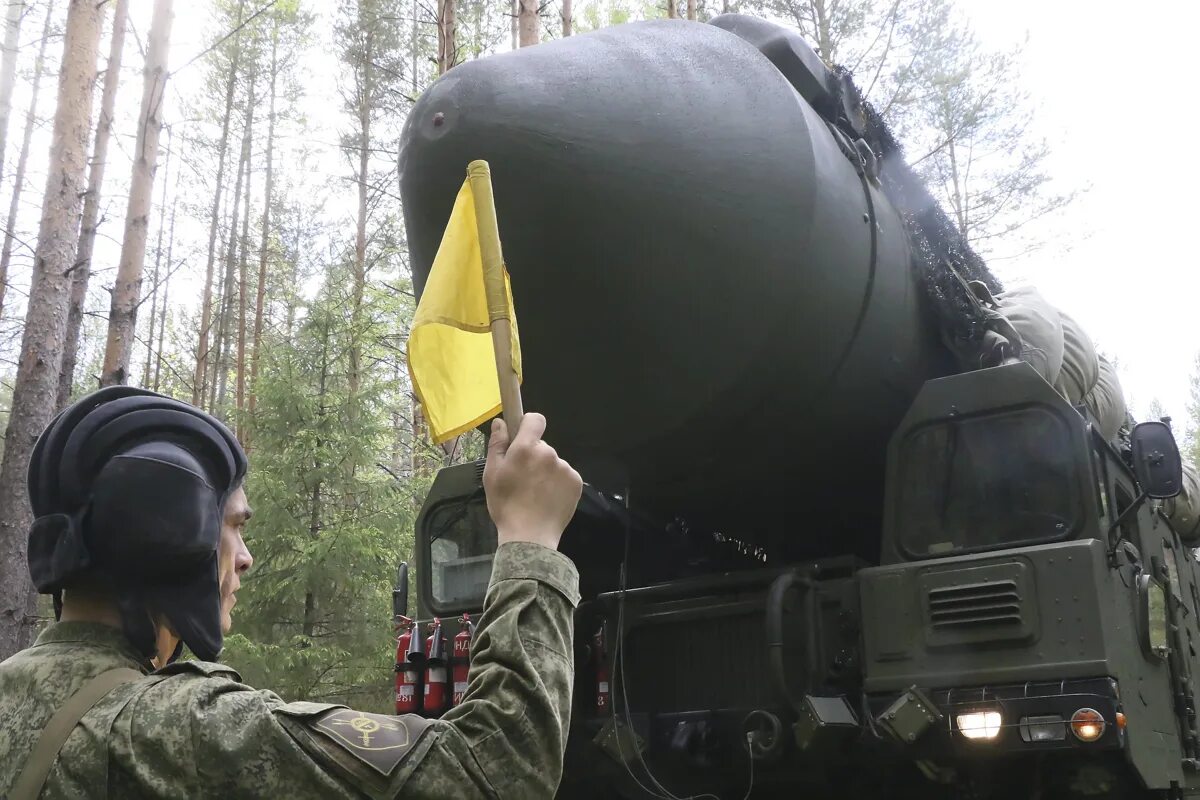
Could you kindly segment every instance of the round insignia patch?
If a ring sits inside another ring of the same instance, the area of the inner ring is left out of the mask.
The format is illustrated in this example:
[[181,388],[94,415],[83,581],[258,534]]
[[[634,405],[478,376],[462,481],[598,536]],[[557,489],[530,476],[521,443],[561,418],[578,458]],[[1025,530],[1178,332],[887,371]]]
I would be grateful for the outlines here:
[[309,724],[318,731],[366,764],[385,776],[390,774],[405,756],[413,744],[414,734],[405,718],[368,713],[343,708],[330,711],[318,717]]

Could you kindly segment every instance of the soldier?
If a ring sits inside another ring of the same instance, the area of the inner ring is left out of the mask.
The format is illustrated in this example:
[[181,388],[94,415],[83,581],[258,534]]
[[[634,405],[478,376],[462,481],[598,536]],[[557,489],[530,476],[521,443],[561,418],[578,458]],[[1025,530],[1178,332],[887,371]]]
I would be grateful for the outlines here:
[[[247,465],[241,446],[222,423],[186,404],[129,387],[111,387],[88,396],[60,414],[38,440],[30,463],[29,489],[35,520],[29,535],[29,566],[38,591],[54,596],[57,620],[27,649],[0,664],[0,797],[11,799],[80,797],[214,797],[529,798],[554,796],[561,775],[572,689],[572,610],[578,601],[577,569],[555,548],[581,494],[580,476],[542,440],[545,418],[529,413],[511,443],[503,421],[494,422],[484,482],[500,544],[473,650],[470,684],[464,701],[439,720],[363,713],[340,705],[285,701],[270,691],[252,689],[218,659],[241,576],[252,563],[241,533],[251,513],[242,484]],[[177,660],[185,643],[201,661]]]

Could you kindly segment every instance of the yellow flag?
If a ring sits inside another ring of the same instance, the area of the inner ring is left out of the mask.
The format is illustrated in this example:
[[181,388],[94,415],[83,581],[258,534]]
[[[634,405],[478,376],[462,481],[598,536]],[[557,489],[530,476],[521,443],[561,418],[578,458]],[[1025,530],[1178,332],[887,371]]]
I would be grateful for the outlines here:
[[438,444],[472,429],[500,413],[502,407],[491,325],[492,321],[508,319],[511,332],[511,365],[520,381],[522,377],[520,348],[510,282],[501,254],[487,162],[473,162],[459,192],[416,311],[408,345],[409,373],[429,424],[433,441]]

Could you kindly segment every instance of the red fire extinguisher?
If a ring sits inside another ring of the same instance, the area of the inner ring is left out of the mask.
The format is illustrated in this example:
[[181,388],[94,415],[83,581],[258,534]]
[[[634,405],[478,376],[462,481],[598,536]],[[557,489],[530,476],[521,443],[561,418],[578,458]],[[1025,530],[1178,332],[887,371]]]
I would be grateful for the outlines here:
[[427,643],[423,712],[426,717],[437,717],[444,711],[447,699],[447,670],[445,662],[445,643],[441,620],[435,616]]
[[452,669],[453,689],[452,705],[457,706],[461,703],[467,690],[470,664],[471,645],[474,632],[474,626],[470,619],[469,614],[464,613],[460,620],[460,632],[454,637]]
[[603,632],[603,627],[595,635],[593,641],[593,649],[596,667],[595,671],[596,677],[596,713],[598,717],[610,713],[610,705],[611,699],[610,695],[609,672]]
[[413,660],[414,643],[417,656],[423,656],[420,634],[414,621],[401,617],[404,631],[398,638],[395,672],[396,671],[395,685],[396,691],[396,711],[398,715],[415,713],[419,711],[421,698],[418,692],[421,674],[418,663]]

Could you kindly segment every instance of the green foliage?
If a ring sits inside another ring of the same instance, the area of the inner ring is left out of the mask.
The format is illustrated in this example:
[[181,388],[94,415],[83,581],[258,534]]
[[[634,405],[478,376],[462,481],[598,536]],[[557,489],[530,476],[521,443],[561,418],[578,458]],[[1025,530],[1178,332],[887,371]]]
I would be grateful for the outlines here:
[[1181,454],[1185,460],[1190,460],[1193,465],[1200,469],[1200,353],[1193,360],[1193,366],[1189,381],[1190,395],[1187,407],[1187,417],[1180,443]]
[[[289,698],[331,700],[386,712],[393,659],[390,610],[391,582],[400,555],[411,553],[414,504],[379,462],[379,454],[389,451],[395,434],[388,399],[394,388],[385,369],[365,369],[358,392],[352,396],[347,385],[349,343],[354,333],[361,342],[378,343],[381,326],[396,313],[390,293],[369,292],[359,332],[351,328],[348,267],[343,263],[333,267],[293,338],[276,337],[264,342],[264,365],[258,388],[258,407],[252,423],[252,470],[246,488],[255,513],[246,541],[257,563],[244,582],[235,619],[238,635],[230,638],[227,657],[252,684],[269,686]],[[392,358],[385,348],[370,343],[364,354],[380,365]]]

